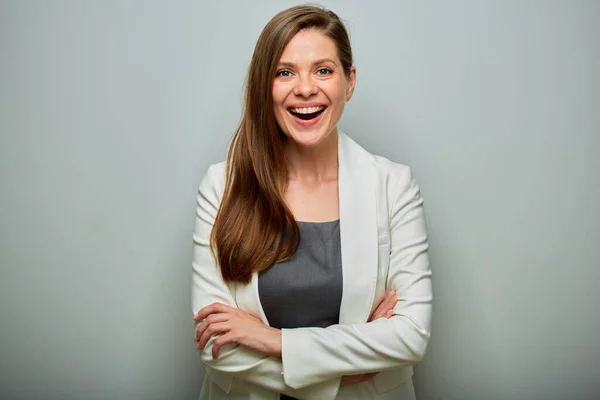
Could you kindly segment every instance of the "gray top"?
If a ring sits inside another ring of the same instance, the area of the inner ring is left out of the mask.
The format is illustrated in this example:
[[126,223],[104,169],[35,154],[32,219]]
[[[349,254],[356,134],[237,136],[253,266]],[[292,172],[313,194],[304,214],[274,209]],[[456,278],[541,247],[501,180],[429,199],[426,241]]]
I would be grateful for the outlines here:
[[293,257],[287,261],[275,264],[268,269],[259,274],[259,295],[262,307],[271,326],[278,328],[323,327],[338,323],[342,294],[342,272],[340,231],[339,220],[328,222],[298,222],[300,237],[299,247]]

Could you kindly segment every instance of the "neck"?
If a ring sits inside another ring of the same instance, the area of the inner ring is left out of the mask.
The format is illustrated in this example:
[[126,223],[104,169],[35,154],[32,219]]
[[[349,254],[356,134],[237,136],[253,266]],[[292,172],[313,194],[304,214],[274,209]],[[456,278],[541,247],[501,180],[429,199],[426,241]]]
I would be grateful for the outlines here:
[[316,146],[312,147],[303,147],[290,140],[286,147],[286,155],[288,174],[288,180],[298,180],[306,183],[317,184],[337,180],[338,172],[338,133],[337,130],[329,135],[323,142]]

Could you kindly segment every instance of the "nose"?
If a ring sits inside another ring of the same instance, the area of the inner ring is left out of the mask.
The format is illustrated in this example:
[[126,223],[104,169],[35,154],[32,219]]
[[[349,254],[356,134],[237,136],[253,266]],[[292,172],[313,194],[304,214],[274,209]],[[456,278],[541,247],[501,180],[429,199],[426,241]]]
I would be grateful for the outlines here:
[[299,77],[299,78],[293,92],[295,95],[307,98],[317,93],[318,88],[313,81],[310,75],[304,75]]

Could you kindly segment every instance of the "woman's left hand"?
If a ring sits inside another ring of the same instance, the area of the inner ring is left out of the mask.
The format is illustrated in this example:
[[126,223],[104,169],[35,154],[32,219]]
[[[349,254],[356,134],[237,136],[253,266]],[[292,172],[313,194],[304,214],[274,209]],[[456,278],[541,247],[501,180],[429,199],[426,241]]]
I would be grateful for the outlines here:
[[264,355],[281,357],[281,330],[270,327],[257,318],[239,309],[231,307],[221,303],[213,303],[199,311],[193,318],[195,322],[202,321],[197,328],[196,335],[197,348],[203,350],[211,336],[219,335],[212,344],[212,352],[213,360],[217,358],[221,347],[226,344],[235,343]]

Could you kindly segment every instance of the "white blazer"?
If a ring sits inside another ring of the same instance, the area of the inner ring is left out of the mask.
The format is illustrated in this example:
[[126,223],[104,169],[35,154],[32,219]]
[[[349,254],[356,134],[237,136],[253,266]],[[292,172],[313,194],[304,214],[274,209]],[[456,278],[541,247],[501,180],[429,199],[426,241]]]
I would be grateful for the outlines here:
[[[326,400],[331,399],[389,399],[402,400],[415,398],[412,382],[412,365],[422,360],[430,335],[432,290],[427,237],[421,195],[408,167],[369,153],[347,136],[339,133],[339,203],[343,277],[343,292],[338,325],[322,328],[282,329],[282,358],[267,357],[241,346],[224,345],[217,360],[212,359],[211,351],[212,339],[200,354],[207,371],[200,400],[241,399],[279,399],[279,392],[302,399]],[[260,303],[256,272],[249,284],[225,283],[209,247],[209,237],[225,185],[225,162],[210,166],[199,188],[196,219],[193,241],[192,309],[194,313],[215,301],[242,309],[269,324]],[[367,323],[369,316],[379,303],[394,288],[400,299],[390,320],[383,318]],[[373,379],[362,383],[340,387],[340,376],[380,371]]]

